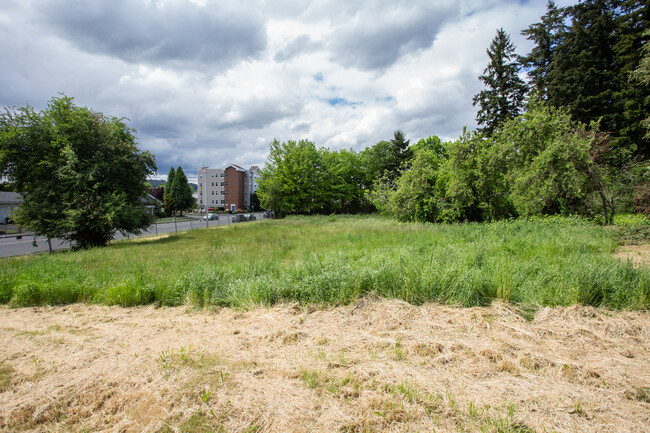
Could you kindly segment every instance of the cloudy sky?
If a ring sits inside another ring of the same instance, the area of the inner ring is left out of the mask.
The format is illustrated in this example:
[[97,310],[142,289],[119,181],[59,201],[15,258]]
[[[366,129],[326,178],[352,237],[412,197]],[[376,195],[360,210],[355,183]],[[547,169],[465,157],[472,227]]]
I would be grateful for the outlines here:
[[[247,167],[264,164],[271,140],[310,139],[318,146],[361,150],[391,136],[395,129],[402,129],[412,141],[434,134],[444,139],[456,139],[463,127],[476,128],[472,96],[483,88],[478,79],[488,61],[485,51],[500,26],[510,34],[520,54],[528,53],[532,45],[519,32],[540,19],[546,9],[546,0],[517,1],[513,0],[319,0],[313,1],[265,0],[3,0],[0,15],[0,58],[4,59],[0,81],[0,107],[31,105],[42,109],[50,98],[62,93],[75,98],[76,103],[114,116],[130,118],[130,126],[136,129],[140,147],[155,154],[160,173],[167,173],[170,166],[182,165],[190,179],[198,166],[223,167],[231,162]],[[558,5],[574,3],[570,0],[559,0]]]

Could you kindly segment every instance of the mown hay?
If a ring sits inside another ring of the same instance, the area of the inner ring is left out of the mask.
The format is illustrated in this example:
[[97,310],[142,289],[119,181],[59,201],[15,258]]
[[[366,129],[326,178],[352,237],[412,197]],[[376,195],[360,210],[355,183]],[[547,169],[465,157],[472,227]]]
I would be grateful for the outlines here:
[[498,304],[485,308],[455,308],[430,304],[416,307],[399,300],[363,299],[350,306],[324,309],[294,305],[249,310],[190,311],[185,308],[129,308],[77,305],[67,307],[16,309],[1,308],[0,363],[9,374],[0,396],[0,432],[85,431],[167,432],[180,431],[276,432],[281,431],[347,432],[376,431],[584,431],[647,431],[650,426],[650,314],[646,312],[613,312],[582,307],[543,309],[528,321],[511,305]]

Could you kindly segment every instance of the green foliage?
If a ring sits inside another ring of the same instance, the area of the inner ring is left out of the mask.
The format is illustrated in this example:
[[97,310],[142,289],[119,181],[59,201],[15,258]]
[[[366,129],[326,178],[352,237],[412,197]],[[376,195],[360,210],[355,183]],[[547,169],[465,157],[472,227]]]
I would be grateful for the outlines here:
[[369,293],[388,298],[398,298],[416,304],[432,301],[465,306],[486,305],[497,299],[534,307],[581,304],[614,308],[650,308],[650,271],[616,259],[610,255],[616,245],[612,231],[577,218],[553,217],[479,224],[439,224],[401,223],[378,217],[337,216],[334,222],[325,216],[270,220],[247,226],[232,225],[219,230],[197,230],[156,240],[116,243],[102,249],[0,260],[0,287],[8,287],[10,305],[18,306],[81,302],[95,302],[128,306],[143,304],[247,307],[287,302],[326,304],[347,304]]
[[38,113],[30,106],[7,109],[0,117],[0,171],[9,174],[14,181],[14,189],[22,195],[23,202],[14,215],[18,223],[37,234],[69,240],[81,248],[105,245],[117,231],[136,233],[150,225],[151,220],[141,200],[145,195],[145,180],[155,169],[154,157],[150,153],[138,151],[132,130],[120,119],[107,116],[84,107],[75,106],[72,98],[63,96],[50,100],[46,109]]
[[[641,48],[648,38],[644,33],[650,23],[648,2],[636,0],[588,0],[575,5],[548,13],[543,19],[553,21],[552,16],[571,18],[571,26],[555,25],[553,35],[555,45],[551,46],[550,63],[546,77],[549,103],[555,107],[568,107],[573,119],[588,124],[593,121],[599,121],[602,130],[612,134],[613,139],[601,158],[614,167],[621,169],[633,158],[639,160],[648,157],[648,137],[644,138],[644,132],[641,122],[650,109],[650,87],[629,79],[630,72],[638,66],[641,59]],[[537,45],[528,57],[533,56],[544,48],[542,40],[534,39]]]
[[265,209],[273,209],[277,216],[300,213],[304,214],[342,212],[358,212],[362,204],[362,191],[363,173],[360,167],[359,154],[345,150],[334,152],[324,149],[317,149],[313,143],[305,140],[281,143],[276,140],[271,144],[268,164],[261,170],[258,191],[261,204]]
[[549,100],[553,106],[569,106],[574,119],[587,124],[603,116],[602,125],[606,130],[613,130],[619,112],[611,102],[614,93],[620,90],[621,84],[616,75],[616,62],[614,50],[616,39],[615,11],[611,0],[592,0],[571,7],[568,14],[573,22],[564,36],[564,42],[558,46],[550,76]]
[[528,110],[525,114],[505,123],[495,136],[495,145],[491,152],[491,160],[496,162],[508,176],[508,182],[511,186],[511,199],[518,213],[525,216],[551,214],[570,214],[593,215],[595,206],[593,198],[597,198],[606,223],[610,222],[614,211],[611,197],[598,167],[594,162],[590,154],[598,134],[597,124],[588,129],[581,123],[572,121],[567,111],[546,106],[534,99],[528,104]]
[[163,203],[165,210],[167,216],[173,215],[180,210],[181,216],[183,211],[189,211],[195,208],[196,202],[192,195],[193,189],[188,182],[187,178],[184,173],[182,167],[177,168],[171,167],[168,175],[163,198]]
[[164,194],[163,199],[163,204],[165,209],[165,213],[169,216],[175,213],[176,208],[173,197],[171,193],[173,186],[174,179],[175,175],[175,171],[174,167],[171,167],[167,177],[167,182],[165,186]]
[[447,151],[445,145],[442,141],[438,136],[433,135],[426,138],[420,139],[417,143],[410,145],[410,150],[414,156],[418,151],[425,149],[429,150],[435,153],[439,159],[447,159]]
[[282,142],[275,140],[271,143],[267,166],[260,171],[259,188],[258,192],[262,206],[268,209],[273,209],[278,217],[293,213],[308,213],[313,210],[313,203],[312,198],[316,190],[316,184],[319,154],[314,144],[306,140]]
[[364,175],[364,185],[367,189],[372,186],[374,182],[381,178],[390,167],[398,166],[394,152],[391,143],[388,141],[380,141],[374,145],[363,150],[360,154],[361,164]]
[[528,39],[534,42],[535,46],[528,55],[520,57],[519,61],[526,70],[531,80],[532,90],[540,99],[544,101],[548,99],[548,77],[552,67],[556,51],[558,46],[562,40],[562,36],[566,31],[566,25],[563,23],[567,12],[562,8],[558,8],[552,0],[547,3],[547,13],[541,17],[541,22],[533,24],[520,33]]
[[444,184],[442,214],[442,221],[478,221],[493,220],[512,216],[513,210],[508,197],[508,187],[505,181],[505,174],[504,167],[494,161],[488,159],[491,148],[495,145],[493,141],[481,134],[464,131],[459,140],[448,144],[449,157],[446,163],[442,168],[441,180]]
[[487,51],[490,61],[483,74],[479,78],[487,88],[473,97],[473,105],[480,105],[476,118],[479,125],[485,125],[480,129],[485,135],[489,136],[506,120],[516,117],[521,111],[527,89],[526,85],[518,76],[519,65],[516,60],[515,48],[508,35],[502,28],[497,30],[496,35]]
[[438,176],[438,169],[442,161],[438,153],[426,146],[416,150],[411,167],[399,177],[394,188],[390,180],[386,177],[381,178],[375,183],[375,187],[368,195],[369,199],[382,214],[394,217],[402,221],[438,221],[440,212],[437,200],[438,195],[435,190]]
[[556,109],[532,98],[527,106],[527,113],[505,121],[490,138],[478,133],[465,131],[457,141],[443,144],[433,139],[419,143],[412,164],[394,181],[387,176],[379,179],[367,196],[380,212],[403,221],[437,222],[470,221],[491,221],[522,215],[526,216],[550,214],[578,214],[593,217],[599,212],[603,223],[610,223],[614,212],[614,198],[604,169],[596,164],[593,157],[602,137],[595,125],[588,129],[581,123],[572,121],[566,110]]
[[[646,89],[650,87],[650,43],[646,42],[642,48],[643,56],[639,62],[638,66],[631,73],[631,78],[640,85],[646,88]],[[646,116],[642,122],[643,127],[646,129],[645,139],[650,139],[650,115],[648,111],[646,111]],[[644,37],[650,39],[650,30],[648,30],[644,33]]]
[[179,166],[174,175],[169,194],[174,207],[173,208],[174,211],[180,211],[182,216],[182,211],[191,211],[195,206],[195,201],[192,195],[193,193],[192,187],[189,184],[187,178],[184,173],[182,167]]
[[412,152],[410,151],[409,144],[410,140],[406,140],[404,132],[400,130],[396,130],[394,133],[394,137],[390,141],[392,154],[393,152],[394,157],[390,162],[389,166],[386,168],[391,178],[396,178],[412,157]]

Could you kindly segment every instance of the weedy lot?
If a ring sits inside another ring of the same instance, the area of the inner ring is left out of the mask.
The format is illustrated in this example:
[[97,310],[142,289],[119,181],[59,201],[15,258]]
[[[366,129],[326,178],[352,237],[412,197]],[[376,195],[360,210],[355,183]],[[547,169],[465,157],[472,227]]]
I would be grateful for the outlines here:
[[615,312],[589,307],[542,308],[528,321],[511,305],[498,302],[489,307],[458,308],[429,304],[414,306],[401,301],[364,298],[350,305],[317,309],[296,304],[247,310],[138,307],[128,308],[77,304],[68,306],[13,309],[1,306],[0,431],[5,432],[368,432],[390,431],[417,432],[601,432],[610,431],[647,432],[650,425],[650,314],[646,312]]
[[198,230],[157,239],[116,243],[106,249],[0,260],[0,302],[16,306],[54,305],[82,302],[127,306],[150,304],[170,306],[184,305],[247,308],[257,305],[273,305],[279,302],[297,302],[301,304],[345,305],[370,293],[415,304],[433,301],[451,305],[486,306],[495,300],[502,300],[532,309],[548,306],[581,304],[618,309],[647,309],[650,305],[650,269],[613,257],[617,244],[611,231],[579,220],[564,218],[479,224],[442,225],[399,223],[378,217],[300,217],[206,230]]
[[[650,275],[646,245],[619,247],[612,231],[574,219],[548,218],[543,220],[453,225],[402,224],[376,217],[299,217],[112,244],[104,249],[0,260],[0,315],[0,432],[255,432],[298,431],[329,432],[429,431],[500,432],[647,431],[650,426]],[[630,239],[644,235],[647,228],[628,229]]]

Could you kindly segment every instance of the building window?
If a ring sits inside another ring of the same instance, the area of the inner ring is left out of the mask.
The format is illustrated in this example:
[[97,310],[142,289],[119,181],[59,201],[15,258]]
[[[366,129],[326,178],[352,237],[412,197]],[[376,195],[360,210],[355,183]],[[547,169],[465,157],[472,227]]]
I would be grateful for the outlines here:
[[225,182],[225,186],[228,186],[228,182]]
[[227,190],[225,193],[226,197],[228,194]]
[[224,204],[224,200],[221,200],[221,204]]
[[224,186],[224,181],[223,183],[222,181],[220,186],[224,187],[222,186]]
[[222,173],[224,172],[220,173],[220,177],[224,177],[224,173]]

